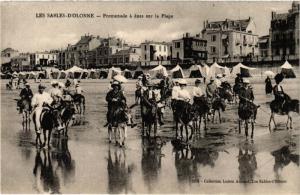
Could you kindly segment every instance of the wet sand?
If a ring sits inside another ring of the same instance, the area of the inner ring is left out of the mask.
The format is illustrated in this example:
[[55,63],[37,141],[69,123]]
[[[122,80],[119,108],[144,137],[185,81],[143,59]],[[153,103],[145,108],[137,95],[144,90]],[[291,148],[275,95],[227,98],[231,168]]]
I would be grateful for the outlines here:
[[[192,142],[190,147],[174,147],[172,140],[175,136],[171,110],[166,109],[165,120],[166,124],[158,130],[159,139],[142,139],[140,125],[132,129],[128,128],[128,137],[125,149],[108,143],[107,136],[107,129],[103,126],[106,121],[106,107],[105,96],[108,89],[108,80],[92,80],[82,81],[86,99],[86,113],[84,117],[76,116],[77,125],[70,127],[69,134],[69,139],[52,138],[52,148],[48,150],[37,150],[34,145],[35,134],[32,124],[30,130],[23,130],[21,122],[21,115],[17,115],[15,99],[20,91],[5,91],[5,81],[1,83],[1,163],[2,193],[145,193],[273,193],[300,192],[298,182],[300,178],[299,159],[299,140],[300,118],[297,114],[293,114],[293,123],[294,129],[289,131],[285,129],[286,116],[276,116],[276,120],[280,127],[274,131],[269,132],[268,123],[270,115],[270,110],[266,102],[270,102],[274,97],[264,95],[264,84],[262,78],[251,78],[257,103],[261,106],[258,112],[253,142],[251,139],[246,140],[244,133],[238,135],[237,128],[237,105],[228,105],[222,116],[222,123],[208,124],[207,135],[203,132]],[[284,80],[283,87],[292,98],[299,98],[298,85],[299,79]],[[135,83],[131,81],[125,85],[126,96],[130,105],[134,100],[133,96]],[[32,90],[36,92],[37,84],[32,84]],[[138,113],[136,121],[140,121]],[[49,86],[49,82],[45,84]]]

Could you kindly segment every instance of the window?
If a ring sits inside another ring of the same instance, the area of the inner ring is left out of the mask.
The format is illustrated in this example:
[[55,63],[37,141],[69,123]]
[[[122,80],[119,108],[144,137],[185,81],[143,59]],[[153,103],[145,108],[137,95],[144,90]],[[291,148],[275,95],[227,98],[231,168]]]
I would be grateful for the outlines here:
[[161,51],[161,46],[159,46],[159,51]]
[[180,42],[175,42],[175,48],[180,48]]
[[147,60],[147,55],[145,53],[145,57],[144,55],[145,60]]
[[211,47],[211,53],[216,53],[216,47],[212,46]]
[[147,46],[145,44],[144,46],[144,50],[146,51],[147,50]]
[[166,46],[164,46],[164,50],[166,53]]
[[211,37],[211,41],[214,42],[216,41],[216,35],[212,35]]

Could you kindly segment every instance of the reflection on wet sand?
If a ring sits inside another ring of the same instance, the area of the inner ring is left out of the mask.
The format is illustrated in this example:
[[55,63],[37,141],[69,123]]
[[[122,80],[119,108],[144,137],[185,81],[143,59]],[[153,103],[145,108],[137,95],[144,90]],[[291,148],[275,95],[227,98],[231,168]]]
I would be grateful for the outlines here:
[[52,161],[49,150],[42,150],[37,149],[37,150],[33,172],[35,179],[34,188],[40,193],[46,192],[47,193],[60,193],[60,183],[59,178],[56,174],[53,169]]
[[247,181],[251,181],[254,179],[255,171],[257,168],[256,153],[253,147],[253,146],[254,145],[247,142],[242,144],[241,144],[239,148],[238,160],[239,166],[239,178],[240,182],[245,183],[245,184],[250,182]]
[[141,164],[143,176],[144,181],[148,188],[148,192],[151,193],[152,191],[152,187],[154,186],[154,182],[157,181],[161,168],[161,161],[162,155],[163,157],[162,150],[163,144],[161,140],[154,138],[142,138],[142,148],[143,146],[142,153],[142,157]]
[[72,160],[71,154],[68,147],[68,139],[53,139],[53,142],[54,140],[56,144],[52,144],[55,145],[55,149],[52,153],[52,158],[56,160],[57,162],[57,166],[55,170],[55,172],[60,172],[62,176],[64,184],[69,183],[70,181],[76,179],[74,178],[75,174],[75,162],[73,158]]
[[281,179],[280,176],[283,169],[286,166],[292,162],[299,166],[299,155],[291,153],[290,148],[289,146],[285,146],[277,150],[270,153],[274,156],[275,162],[273,169],[274,170],[276,179]]
[[127,165],[126,152],[124,148],[120,148],[116,147],[110,148],[110,146],[109,146],[107,162],[108,182],[108,193],[116,194],[117,193],[131,193],[133,192],[132,183],[132,173],[134,169],[134,165],[133,164]]
[[[71,158],[71,154],[68,148],[68,139],[62,139],[54,138],[52,144],[53,148],[51,150],[39,149],[36,150],[35,165],[34,163],[33,173],[35,178],[34,187],[39,193],[60,193],[60,179],[63,178],[64,184],[72,178],[74,178],[75,168],[75,161]],[[63,176],[61,178],[59,173]]]
[[214,168],[215,162],[218,158],[219,154],[218,151],[202,148],[197,148],[193,147],[191,148],[187,145],[183,144],[179,141],[177,140],[173,140],[172,143],[174,147],[173,150],[175,153],[175,165],[177,173],[177,177],[179,182],[198,183],[200,182],[200,177],[201,177],[198,169],[199,167],[198,165],[206,166],[208,165]]

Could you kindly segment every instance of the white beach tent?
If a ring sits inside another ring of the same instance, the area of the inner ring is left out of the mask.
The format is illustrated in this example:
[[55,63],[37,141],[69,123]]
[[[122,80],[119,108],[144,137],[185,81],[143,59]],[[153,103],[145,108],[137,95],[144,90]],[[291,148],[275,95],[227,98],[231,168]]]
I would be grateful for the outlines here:
[[108,75],[107,78],[109,79],[113,79],[113,77],[117,75],[122,73],[121,69],[119,68],[112,67],[112,69],[111,67],[108,71]]
[[78,79],[80,78],[83,71],[83,69],[77,66],[74,66],[70,68],[71,69],[66,70],[67,76],[68,79],[70,77]]
[[229,77],[230,75],[230,69],[229,68],[225,66],[224,69],[224,71],[225,77]]
[[133,77],[133,75],[131,71],[127,69],[126,68],[123,72],[122,70],[122,75],[127,79],[132,79]]
[[293,70],[293,68],[291,64],[287,61],[285,61],[285,62],[281,67],[281,73],[284,74],[285,78],[296,78],[296,76]]
[[158,65],[158,66],[150,70],[149,71],[150,74],[152,78],[162,78],[164,76],[168,76],[168,75],[167,71],[165,67],[161,65]]
[[183,69],[179,66],[181,65],[178,65],[176,66],[172,69],[170,70],[172,78],[184,78],[184,76]]
[[45,69],[46,75],[45,74],[46,78],[51,78],[52,80],[52,74],[53,72],[58,73],[59,73],[59,69],[53,67],[51,68],[47,68]]
[[217,74],[223,74],[225,71],[223,66],[221,66],[215,62],[210,66],[210,77],[216,77]]
[[210,68],[207,64],[203,63],[202,64],[200,67],[201,67],[201,73],[203,77],[208,78],[210,75]]
[[250,70],[254,70],[256,68],[253,68],[246,66],[241,63],[239,63],[235,66],[234,66],[231,72],[231,76],[234,77],[236,76],[236,74],[240,73],[242,77],[251,77]]
[[189,78],[201,78],[203,77],[202,73],[202,69],[200,65],[194,65],[189,68],[190,72],[189,74]]

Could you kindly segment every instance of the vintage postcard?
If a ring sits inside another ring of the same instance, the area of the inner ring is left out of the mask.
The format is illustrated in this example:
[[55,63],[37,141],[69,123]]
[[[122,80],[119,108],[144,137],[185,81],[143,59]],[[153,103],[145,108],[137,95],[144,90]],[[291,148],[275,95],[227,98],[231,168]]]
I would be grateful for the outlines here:
[[0,1],[1,9],[0,22],[1,42],[1,193],[6,194],[134,194],[300,194],[299,141],[300,126],[299,105],[299,17],[300,3],[296,1],[116,1],[48,1],[40,2]]

